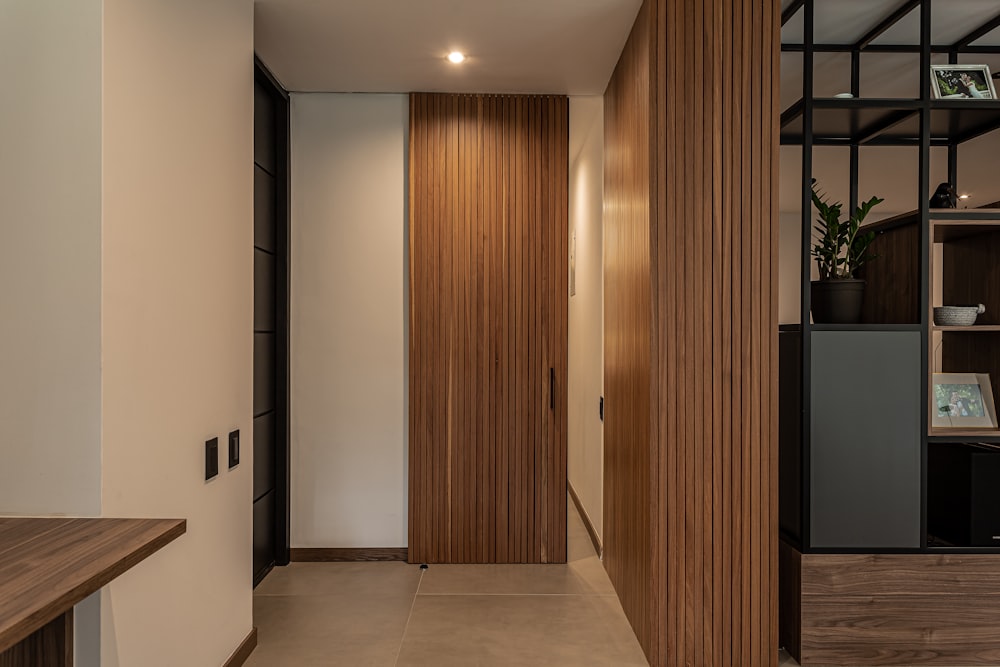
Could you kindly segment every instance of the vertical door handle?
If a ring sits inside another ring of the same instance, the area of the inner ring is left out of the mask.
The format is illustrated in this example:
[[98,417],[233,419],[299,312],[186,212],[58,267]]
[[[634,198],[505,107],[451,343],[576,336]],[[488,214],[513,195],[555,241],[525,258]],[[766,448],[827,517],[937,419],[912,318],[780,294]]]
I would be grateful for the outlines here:
[[554,411],[555,405],[555,377],[554,368],[550,368],[550,409]]

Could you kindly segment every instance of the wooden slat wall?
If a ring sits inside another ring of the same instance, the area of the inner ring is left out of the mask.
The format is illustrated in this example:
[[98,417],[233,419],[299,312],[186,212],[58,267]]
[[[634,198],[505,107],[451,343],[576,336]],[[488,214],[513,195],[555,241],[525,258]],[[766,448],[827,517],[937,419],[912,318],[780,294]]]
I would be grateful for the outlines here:
[[[568,99],[556,96],[520,96],[413,94],[410,100],[410,469],[409,558],[411,562],[493,563],[565,562],[566,556],[566,418],[568,250]],[[550,408],[550,367],[555,370],[555,408]]]
[[652,665],[747,666],[775,664],[777,660],[777,340],[776,245],[779,3],[774,0],[646,0],[605,96],[605,288],[606,300],[605,555],[608,571]]
[[640,642],[649,657],[653,638],[652,535],[654,524],[652,515],[651,376],[650,214],[649,17],[649,2],[642,5],[635,25],[605,94],[604,113],[605,130],[604,199],[604,302],[605,314],[604,357],[605,370],[604,473],[604,565]]

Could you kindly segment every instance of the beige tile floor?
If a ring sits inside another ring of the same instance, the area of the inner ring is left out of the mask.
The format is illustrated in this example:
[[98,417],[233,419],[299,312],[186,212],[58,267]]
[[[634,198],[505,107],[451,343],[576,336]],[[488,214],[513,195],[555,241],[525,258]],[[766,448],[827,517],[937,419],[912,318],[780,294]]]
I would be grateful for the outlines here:
[[[343,665],[353,667],[517,667],[627,667],[648,665],[573,504],[569,502],[568,561],[566,565],[433,565],[423,573],[417,566],[400,563],[296,563],[273,571],[254,593],[254,615],[259,644],[247,663],[247,667],[310,667]],[[782,652],[778,667],[798,667],[795,661]]]
[[567,565],[433,565],[422,573],[418,566],[396,563],[295,564],[274,570],[254,593],[254,615],[259,644],[247,663],[248,667],[372,666],[441,667],[545,666],[549,667],[646,666],[647,662],[581,521],[570,502]]

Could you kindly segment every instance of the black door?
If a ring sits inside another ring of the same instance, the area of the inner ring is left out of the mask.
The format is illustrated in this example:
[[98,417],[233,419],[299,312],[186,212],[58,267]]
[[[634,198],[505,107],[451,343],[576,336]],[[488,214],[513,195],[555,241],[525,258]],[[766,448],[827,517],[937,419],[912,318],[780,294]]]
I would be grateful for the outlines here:
[[288,521],[287,352],[288,312],[287,285],[288,100],[286,94],[257,63],[255,67],[254,112],[254,312],[253,406],[254,428],[253,535],[253,574],[255,587],[276,564],[283,565],[288,563]]

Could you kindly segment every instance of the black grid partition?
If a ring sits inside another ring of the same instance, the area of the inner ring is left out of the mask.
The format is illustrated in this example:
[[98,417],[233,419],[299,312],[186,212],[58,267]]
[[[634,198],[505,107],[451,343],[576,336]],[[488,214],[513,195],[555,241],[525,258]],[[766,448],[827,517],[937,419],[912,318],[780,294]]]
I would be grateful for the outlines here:
[[[1000,47],[975,43],[1000,27],[1000,2],[995,15],[984,17],[956,42],[933,44],[932,3],[948,0],[909,0],[894,4],[851,43],[816,42],[816,4],[827,0],[795,0],[783,10],[782,25],[802,15],[802,43],[782,43],[782,51],[803,54],[802,96],[781,114],[781,144],[802,146],[801,195],[802,224],[800,325],[783,325],[780,332],[782,409],[791,411],[781,419],[782,538],[804,553],[1000,553],[1000,547],[949,544],[932,535],[928,525],[928,477],[940,474],[927,462],[947,461],[934,448],[1000,444],[1000,433],[936,433],[929,426],[930,385],[933,335],[942,335],[931,319],[932,273],[933,223],[940,225],[970,223],[965,233],[985,232],[1000,251],[1000,212],[996,208],[933,210],[928,206],[932,191],[930,157],[932,147],[947,147],[949,182],[957,184],[959,145],[1000,129],[1000,100],[934,100],[931,87],[931,65],[934,54],[947,54],[949,63],[958,63],[962,54],[1000,54]],[[872,226],[879,236],[908,226],[913,238],[913,317],[876,319],[865,323],[846,325],[813,324],[810,318],[810,250],[814,212],[810,198],[815,146],[841,146],[850,150],[850,212],[858,206],[860,147],[908,146],[919,150],[918,210]],[[919,352],[906,373],[895,373],[911,385],[915,375],[920,386],[917,403],[894,414],[907,433],[913,431],[912,453],[915,464],[913,479],[896,479],[898,469],[906,469],[906,461],[895,467],[887,457],[885,475],[869,470],[842,470],[852,462],[829,463],[830,452],[817,445],[816,424],[831,423],[828,385],[839,378],[815,375],[817,366],[829,370],[840,366],[852,373],[851,357],[816,365],[816,355],[876,347],[895,334],[902,345],[919,338]],[[818,537],[844,528],[813,525],[819,516],[830,517],[813,504],[832,500],[818,497],[817,484],[830,488],[829,471],[848,475],[843,487],[845,507],[850,505],[850,493],[871,498],[870,516],[844,516],[843,522],[856,521],[858,535],[878,527],[864,523],[880,516],[879,497],[886,501],[891,493],[914,493],[914,506],[898,518],[913,524],[913,539],[895,544],[828,544]],[[920,97],[911,99],[861,97],[862,55],[873,53],[919,54]],[[825,53],[851,54],[851,98],[819,98],[814,95],[815,55]],[[880,44],[877,39],[905,19],[912,21],[919,15],[919,44]],[[972,348],[1000,360],[1000,319],[995,327],[979,327],[983,332],[944,335],[982,336]],[[940,517],[941,508],[934,506],[931,513]],[[1000,371],[992,381],[1000,386]],[[995,344],[996,352],[985,349]]]

